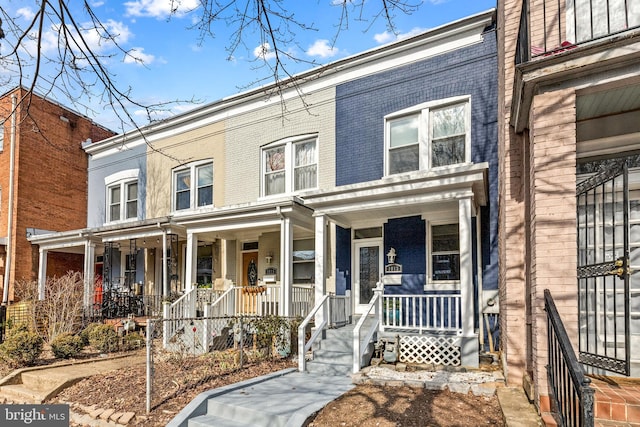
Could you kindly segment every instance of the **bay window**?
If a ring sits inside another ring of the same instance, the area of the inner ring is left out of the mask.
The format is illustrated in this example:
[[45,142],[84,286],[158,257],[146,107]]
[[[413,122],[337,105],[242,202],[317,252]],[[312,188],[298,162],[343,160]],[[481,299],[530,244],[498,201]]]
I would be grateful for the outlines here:
[[262,169],[263,173],[262,190],[263,197],[300,191],[317,187],[317,142],[315,136],[294,138],[269,145],[262,150]]
[[174,211],[199,208],[213,205],[213,163],[209,161],[189,164],[174,171],[173,186],[173,207]]
[[460,97],[447,100],[423,104],[386,116],[386,174],[390,175],[434,168],[468,162],[470,158],[470,113],[468,97]]

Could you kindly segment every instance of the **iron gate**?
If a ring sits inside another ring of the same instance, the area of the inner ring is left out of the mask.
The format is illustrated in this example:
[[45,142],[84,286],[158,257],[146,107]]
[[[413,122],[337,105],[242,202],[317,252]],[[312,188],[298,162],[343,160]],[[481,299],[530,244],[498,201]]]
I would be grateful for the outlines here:
[[637,167],[638,157],[633,157],[599,162],[598,172],[577,185],[577,234],[578,256],[577,271],[579,304],[579,360],[584,364],[625,375],[630,375],[630,341],[629,243],[629,167]]

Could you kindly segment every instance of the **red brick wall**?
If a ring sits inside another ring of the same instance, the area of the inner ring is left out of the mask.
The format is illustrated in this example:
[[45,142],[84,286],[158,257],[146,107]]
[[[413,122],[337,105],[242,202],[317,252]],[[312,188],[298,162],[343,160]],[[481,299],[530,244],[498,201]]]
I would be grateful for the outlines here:
[[[11,280],[37,280],[37,249],[32,247],[26,236],[27,228],[33,228],[54,231],[64,231],[86,227],[87,205],[87,157],[80,144],[90,137],[94,142],[112,135],[109,131],[96,125],[89,120],[58,105],[33,96],[27,112],[26,101],[19,108],[15,152],[14,213],[12,236],[13,240],[12,271]],[[0,184],[2,188],[2,214],[0,218],[0,236],[6,236],[9,176],[9,120],[5,124],[5,150],[0,155]],[[11,101],[9,94],[0,100],[0,117],[7,117]],[[53,258],[48,263],[52,271],[58,271],[55,262]],[[58,269],[65,270],[64,264]],[[23,91],[18,91],[19,98]],[[69,120],[61,120],[61,116]]]

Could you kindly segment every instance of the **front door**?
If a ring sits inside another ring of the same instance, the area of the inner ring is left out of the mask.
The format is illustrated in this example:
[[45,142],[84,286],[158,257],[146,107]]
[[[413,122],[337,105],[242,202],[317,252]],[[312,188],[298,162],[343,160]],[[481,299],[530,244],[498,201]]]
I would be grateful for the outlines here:
[[380,279],[383,267],[382,246],[382,239],[368,239],[365,241],[358,241],[355,245],[354,291],[355,297],[355,314],[362,314],[366,306],[374,295],[373,291]]

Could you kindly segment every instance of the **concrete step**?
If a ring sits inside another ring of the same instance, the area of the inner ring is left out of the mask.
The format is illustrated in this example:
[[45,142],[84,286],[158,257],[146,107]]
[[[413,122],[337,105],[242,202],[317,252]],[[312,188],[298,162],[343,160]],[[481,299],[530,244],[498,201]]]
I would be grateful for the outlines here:
[[[212,415],[219,419],[230,421],[230,426],[248,426],[285,427],[288,421],[288,417],[277,414],[270,413],[266,410],[262,410],[258,407],[237,406],[233,402],[229,403],[219,402],[212,398],[208,403],[208,408],[207,415]],[[242,406],[242,401],[237,403]],[[219,424],[211,424],[217,426]],[[237,398],[242,400],[242,397]]]
[[54,389],[63,384],[68,380],[68,375],[50,370],[43,370],[37,371],[34,371],[21,372],[21,381],[24,386],[33,390],[45,392],[53,388]]
[[339,364],[348,364],[352,362],[353,358],[353,354],[352,350],[346,351],[335,351],[331,349],[322,349],[314,352],[313,361],[332,362]]
[[0,396],[8,401],[16,403],[28,403],[39,404],[44,402],[46,398],[46,393],[36,391],[27,387],[22,384],[13,384],[9,385],[3,385],[0,389]]
[[315,361],[307,363],[306,371],[310,374],[328,376],[350,376],[352,369],[352,364],[338,364],[331,362],[320,362]]
[[189,419],[187,425],[189,427],[213,427],[211,426],[220,427],[261,427],[261,425],[250,424],[240,423],[238,421],[225,419],[217,416],[207,414],[203,415]]

